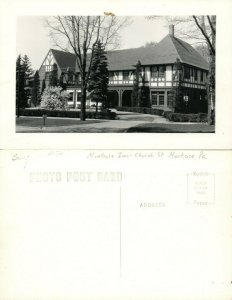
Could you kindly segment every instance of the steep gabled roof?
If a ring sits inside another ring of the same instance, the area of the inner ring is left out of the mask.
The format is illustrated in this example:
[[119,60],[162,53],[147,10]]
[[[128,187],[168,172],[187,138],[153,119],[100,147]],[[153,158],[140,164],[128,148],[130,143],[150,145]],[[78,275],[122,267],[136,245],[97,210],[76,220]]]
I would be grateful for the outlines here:
[[[169,64],[173,64],[178,57],[181,62],[190,65],[203,69],[208,70],[209,67],[207,62],[192,46],[185,42],[177,38],[170,35],[166,35],[157,45],[153,47],[146,47],[109,51],[107,52],[108,64],[108,69],[113,71],[126,70],[132,70],[138,61],[139,59],[142,65],[150,65]],[[67,67],[74,71],[76,63],[76,58],[74,54],[53,49],[51,50],[61,70],[67,70]]]
[[66,71],[67,69],[68,68],[72,70],[76,69],[75,68],[76,57],[75,56],[73,53],[66,52],[54,49],[51,49],[52,52],[54,56],[57,63],[61,69]]
[[135,64],[140,60],[142,65],[173,64],[178,57],[181,62],[204,69],[208,70],[208,64],[204,58],[189,44],[169,35],[168,35],[160,41],[155,47],[127,49],[123,50],[109,51],[107,52],[109,70],[121,70],[132,69]]
[[177,38],[170,36],[169,36],[172,40],[173,44],[175,47],[179,56],[181,62],[198,67],[204,69],[208,70],[209,69],[209,65],[207,61],[189,44]]

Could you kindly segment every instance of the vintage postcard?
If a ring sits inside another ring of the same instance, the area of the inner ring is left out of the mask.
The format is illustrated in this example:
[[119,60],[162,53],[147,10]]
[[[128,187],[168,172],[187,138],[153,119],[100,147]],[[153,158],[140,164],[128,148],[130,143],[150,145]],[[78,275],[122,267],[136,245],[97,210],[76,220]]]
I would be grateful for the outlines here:
[[[178,5],[178,13],[173,12],[173,4],[166,8],[149,3],[147,7],[139,11],[139,3],[133,9],[121,10],[113,0],[111,9],[106,9],[104,5],[95,10],[91,10],[83,4],[79,6],[73,3],[61,10],[48,1],[45,9],[35,0],[32,6],[28,5],[16,6],[12,14],[8,16],[9,8],[3,0],[2,6],[6,13],[2,14],[2,57],[7,57],[1,62],[4,73],[2,77],[2,97],[9,100],[1,102],[2,110],[1,125],[2,148],[45,149],[49,148],[96,149],[100,147],[105,149],[126,148],[170,148],[170,142],[173,148],[211,149],[231,149],[231,113],[229,61],[224,58],[230,56],[231,40],[230,1],[224,1],[225,6],[217,2],[208,8],[206,0],[197,10],[192,2],[187,6]],[[78,6],[78,15],[71,14]],[[137,143],[142,135],[143,143]],[[57,132],[62,139],[58,138]]]
[[202,1],[198,4],[194,1],[64,1],[57,0],[35,1],[0,1],[0,177],[1,181],[0,192],[0,299],[31,300],[112,299],[171,300],[181,299],[212,300],[231,299],[232,291],[231,237],[232,122],[231,80],[232,26],[231,20],[232,6],[230,1]]

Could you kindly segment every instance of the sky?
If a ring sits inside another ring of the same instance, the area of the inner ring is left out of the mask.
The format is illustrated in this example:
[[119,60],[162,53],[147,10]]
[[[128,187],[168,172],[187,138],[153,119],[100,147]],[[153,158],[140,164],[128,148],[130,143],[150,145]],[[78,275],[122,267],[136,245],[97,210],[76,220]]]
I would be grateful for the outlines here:
[[[39,69],[47,53],[50,48],[55,48],[49,36],[49,29],[45,26],[43,17],[31,16],[21,16],[17,18],[16,41],[16,47],[17,55],[20,54],[22,55],[26,54],[28,55],[34,70]],[[131,19],[132,23],[125,28],[121,30],[121,44],[120,49],[140,47],[151,41],[158,42],[165,36],[168,34],[168,31],[165,20],[151,21],[148,20],[143,17],[132,17]]]

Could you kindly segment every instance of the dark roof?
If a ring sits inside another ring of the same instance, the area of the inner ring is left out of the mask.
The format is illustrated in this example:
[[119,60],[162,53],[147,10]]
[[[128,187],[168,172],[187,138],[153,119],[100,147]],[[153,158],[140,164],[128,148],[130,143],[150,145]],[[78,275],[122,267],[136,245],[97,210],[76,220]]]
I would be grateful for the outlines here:
[[[142,65],[173,64],[178,57],[181,62],[190,65],[203,69],[208,70],[209,68],[207,61],[189,44],[177,38],[170,35],[168,35],[160,41],[156,46],[152,47],[144,47],[129,49],[109,51],[107,52],[108,64],[108,69],[117,71],[122,70],[129,70],[133,69],[139,59]],[[76,59],[74,54],[57,50],[51,49],[58,64],[61,69],[65,69],[69,68],[73,69],[75,65]]]
[[67,68],[74,70],[75,68],[76,57],[75,54],[68,52],[66,52],[54,49],[51,49],[52,52],[54,56],[57,63],[61,69],[62,70],[67,70]]
[[180,60],[184,63],[198,67],[204,69],[208,70],[209,69],[209,65],[207,61],[200,55],[198,51],[194,49],[191,45],[177,38],[171,37],[173,43],[179,55]]
[[108,51],[107,55],[108,57],[108,66],[109,70],[121,70],[132,69],[135,64],[140,60],[142,65],[170,64],[173,64],[178,57],[181,62],[201,68],[206,70],[209,68],[207,62],[192,46],[185,42],[169,35],[168,35],[160,41],[156,46],[152,47],[145,47],[130,49],[112,51]]

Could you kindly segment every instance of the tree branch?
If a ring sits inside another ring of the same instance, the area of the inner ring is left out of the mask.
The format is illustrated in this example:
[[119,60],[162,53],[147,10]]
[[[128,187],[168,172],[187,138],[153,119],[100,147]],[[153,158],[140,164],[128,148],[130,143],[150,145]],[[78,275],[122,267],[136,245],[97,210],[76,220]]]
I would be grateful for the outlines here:
[[216,33],[216,28],[213,27],[215,26],[213,26],[209,16],[207,14],[207,18],[211,28],[213,34],[215,35]]
[[193,15],[193,19],[194,19],[196,24],[205,38],[209,47],[210,47],[211,51],[213,54],[214,56],[215,54],[215,49],[212,44],[208,36],[201,26],[200,25],[196,17],[196,16]]

